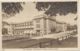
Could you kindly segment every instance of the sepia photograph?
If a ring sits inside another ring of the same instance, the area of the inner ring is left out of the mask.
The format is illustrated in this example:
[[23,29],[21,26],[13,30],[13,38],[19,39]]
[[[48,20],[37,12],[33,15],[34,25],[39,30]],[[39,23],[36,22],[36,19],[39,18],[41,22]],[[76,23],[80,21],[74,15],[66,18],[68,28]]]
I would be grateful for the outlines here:
[[68,2],[3,2],[1,3],[2,7],[2,12],[1,10],[2,14],[2,48],[78,48],[78,37],[77,22],[78,17],[77,14],[77,2],[75,1],[70,2],[72,1]]

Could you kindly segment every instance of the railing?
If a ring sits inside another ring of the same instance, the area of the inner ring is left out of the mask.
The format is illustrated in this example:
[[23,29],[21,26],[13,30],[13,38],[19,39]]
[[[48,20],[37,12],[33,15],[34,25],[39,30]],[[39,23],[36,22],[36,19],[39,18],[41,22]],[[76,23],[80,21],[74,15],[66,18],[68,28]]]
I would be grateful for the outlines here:
[[14,39],[18,40],[16,39],[28,38],[40,36],[40,34],[26,34],[24,35],[4,35],[2,36],[2,40],[16,40]]
[[24,36],[20,35],[7,35],[9,36],[4,36],[3,35],[2,40],[6,41],[9,40],[15,40],[27,38],[28,39],[30,37],[23,35]]

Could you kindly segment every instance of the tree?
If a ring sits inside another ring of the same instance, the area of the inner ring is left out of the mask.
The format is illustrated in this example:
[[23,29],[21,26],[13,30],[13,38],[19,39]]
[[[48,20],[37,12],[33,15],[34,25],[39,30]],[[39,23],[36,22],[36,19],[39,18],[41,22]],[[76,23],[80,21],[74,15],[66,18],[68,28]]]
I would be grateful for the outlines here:
[[2,5],[2,13],[3,11],[2,17],[8,17],[13,16],[17,13],[18,13],[23,10],[23,8],[21,4],[24,4],[24,2],[3,2]]
[[45,12],[45,14],[52,16],[54,15],[55,17],[58,12],[60,15],[65,15],[69,13],[76,13],[77,11],[77,2],[37,2],[36,5],[36,9],[40,11],[44,10]]

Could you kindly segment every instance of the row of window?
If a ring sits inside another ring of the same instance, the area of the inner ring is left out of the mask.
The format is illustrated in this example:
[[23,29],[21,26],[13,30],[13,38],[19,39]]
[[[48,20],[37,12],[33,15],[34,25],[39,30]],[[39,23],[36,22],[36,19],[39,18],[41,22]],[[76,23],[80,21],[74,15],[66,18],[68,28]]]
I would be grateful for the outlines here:
[[32,26],[33,24],[33,22],[24,22],[26,23],[14,24],[15,28],[17,26]]

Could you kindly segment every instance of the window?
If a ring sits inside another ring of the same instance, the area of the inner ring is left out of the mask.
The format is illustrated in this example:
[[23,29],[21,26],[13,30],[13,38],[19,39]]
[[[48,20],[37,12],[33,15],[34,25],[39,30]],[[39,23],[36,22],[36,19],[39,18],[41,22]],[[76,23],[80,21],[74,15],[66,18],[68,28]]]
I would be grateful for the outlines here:
[[36,23],[40,23],[40,19],[38,19],[37,18]]
[[27,22],[27,26],[29,26],[29,22]]
[[33,25],[32,21],[31,23],[30,21],[30,25]]
[[40,24],[38,24],[37,23],[36,28],[40,28]]

